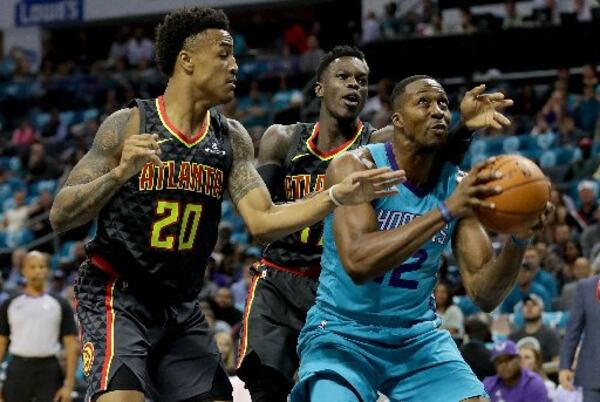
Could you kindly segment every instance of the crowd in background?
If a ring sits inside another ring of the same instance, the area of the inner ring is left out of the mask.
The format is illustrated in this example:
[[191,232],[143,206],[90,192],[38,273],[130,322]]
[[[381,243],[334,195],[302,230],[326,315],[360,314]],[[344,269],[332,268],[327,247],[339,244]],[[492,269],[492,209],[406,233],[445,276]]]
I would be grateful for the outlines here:
[[[552,200],[556,208],[545,228],[527,249],[516,286],[493,314],[484,314],[465,296],[454,258],[447,254],[441,262],[440,282],[435,291],[438,313],[480,379],[497,373],[490,359],[492,343],[510,339],[517,345],[523,366],[539,374],[553,399],[556,394],[561,341],[577,297],[577,282],[600,272],[600,211],[598,207],[600,171],[600,90],[597,63],[571,67],[567,61],[548,82],[532,84],[526,80],[504,81],[500,72],[490,71],[486,77],[489,90],[501,90],[516,103],[507,113],[513,123],[509,130],[478,132],[462,166],[466,168],[489,155],[518,152],[537,161],[553,181]],[[86,54],[85,35],[81,36],[73,54],[48,40],[39,72],[33,73],[24,54],[16,49],[0,61],[0,301],[21,290],[24,284],[20,271],[27,248],[47,252],[51,274],[48,287],[73,302],[73,286],[79,265],[86,259],[84,244],[94,235],[95,226],[93,222],[58,236],[52,233],[48,218],[53,197],[75,163],[86,153],[101,120],[135,97],[159,96],[164,81],[154,66],[154,45],[142,28],[123,27],[103,59],[93,60]],[[267,126],[275,122],[290,123],[300,120],[314,96],[310,85],[312,73],[324,52],[319,46],[318,28],[290,23],[281,34],[281,56],[269,60],[258,73],[240,63],[242,90],[234,101],[220,107],[221,112],[244,123],[257,146]],[[225,200],[218,242],[206,271],[206,284],[197,299],[213,330],[229,374],[233,374],[238,332],[250,279],[249,267],[261,258],[262,246],[253,242],[230,202]],[[362,42],[406,34],[430,35],[444,31],[435,3],[428,0],[398,20],[392,2],[380,18],[369,13],[363,27]],[[385,78],[372,84],[371,93],[360,118],[379,127],[389,124],[392,81]],[[512,27],[525,20],[514,13],[514,3],[508,1],[503,26]],[[468,87],[456,86],[448,87],[456,122],[458,102]],[[237,55],[252,53],[241,34],[234,35]],[[465,13],[462,28],[467,33],[481,28],[470,23]],[[577,19],[587,20],[589,9],[577,8]],[[493,236],[494,247],[499,248],[501,239]],[[575,1],[578,7],[589,7],[585,1]],[[544,2],[545,7],[555,7],[553,0]],[[535,22],[547,13],[536,13]]]

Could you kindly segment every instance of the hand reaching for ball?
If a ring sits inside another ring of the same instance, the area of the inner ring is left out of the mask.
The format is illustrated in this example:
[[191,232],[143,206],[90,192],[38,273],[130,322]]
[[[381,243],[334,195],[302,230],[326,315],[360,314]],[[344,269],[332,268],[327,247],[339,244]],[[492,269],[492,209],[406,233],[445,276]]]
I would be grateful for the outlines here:
[[527,240],[531,238],[536,232],[541,230],[544,228],[550,217],[554,213],[555,207],[549,200],[546,204],[546,209],[541,213],[536,221],[528,228],[514,232],[512,235],[522,240]]
[[494,202],[486,201],[484,198],[501,194],[503,190],[500,186],[491,184],[492,182],[501,178],[502,173],[488,169],[489,165],[495,161],[494,157],[489,159],[479,163],[462,180],[457,186],[454,192],[446,202],[446,206],[453,217],[458,219],[473,214],[476,209],[494,210],[496,206]]

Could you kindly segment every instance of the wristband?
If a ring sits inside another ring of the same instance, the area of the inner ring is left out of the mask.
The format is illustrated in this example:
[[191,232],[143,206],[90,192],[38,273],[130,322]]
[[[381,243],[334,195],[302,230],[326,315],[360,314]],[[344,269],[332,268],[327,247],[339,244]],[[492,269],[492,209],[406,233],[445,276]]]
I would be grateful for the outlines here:
[[513,245],[519,249],[523,250],[527,248],[529,246],[530,242],[530,240],[523,240],[518,238],[513,235],[510,235],[510,238]]
[[331,201],[338,207],[343,206],[343,204],[338,201],[334,196],[333,193],[333,189],[335,186],[335,185],[331,187],[330,187],[328,191],[328,195]]
[[455,219],[450,212],[445,203],[442,202],[438,207],[439,210],[443,220],[448,224],[452,223]]

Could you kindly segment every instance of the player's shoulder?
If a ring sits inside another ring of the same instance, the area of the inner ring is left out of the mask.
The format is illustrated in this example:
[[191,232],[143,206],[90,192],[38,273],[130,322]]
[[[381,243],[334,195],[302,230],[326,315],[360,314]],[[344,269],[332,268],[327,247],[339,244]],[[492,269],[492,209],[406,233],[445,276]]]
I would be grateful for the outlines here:
[[274,124],[268,127],[264,134],[263,138],[273,141],[290,145],[295,131],[302,123],[296,123],[294,124],[285,125],[281,124]]
[[287,125],[279,124],[274,124],[267,128],[261,139],[259,149],[259,164],[272,163],[283,163],[288,151],[293,144],[294,133],[297,129],[300,123]]
[[140,134],[141,123],[140,112],[137,106],[133,106],[120,109],[107,116],[102,122],[96,134],[92,148],[103,153],[109,153],[120,149],[125,140],[132,135]]

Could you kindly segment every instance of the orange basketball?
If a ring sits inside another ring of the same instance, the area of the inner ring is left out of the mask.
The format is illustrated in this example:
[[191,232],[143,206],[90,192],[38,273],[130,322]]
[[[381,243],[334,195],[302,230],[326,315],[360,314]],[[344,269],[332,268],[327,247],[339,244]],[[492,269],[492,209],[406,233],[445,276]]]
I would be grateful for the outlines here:
[[508,234],[524,230],[532,226],[544,210],[550,198],[551,184],[534,162],[524,157],[517,155],[499,155],[496,160],[485,168],[483,172],[497,171],[503,174],[501,178],[488,183],[489,185],[500,186],[504,191],[500,194],[484,198],[485,201],[495,203],[495,210],[477,208],[476,213],[481,223],[491,231]]

